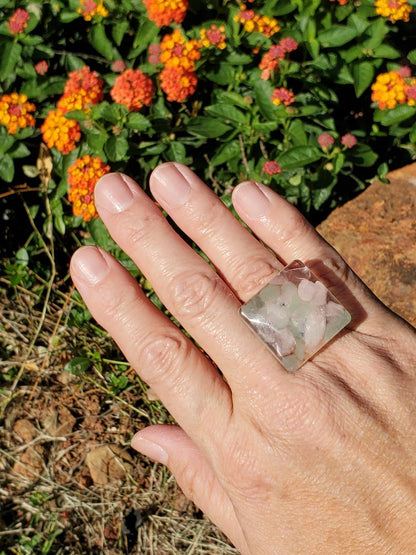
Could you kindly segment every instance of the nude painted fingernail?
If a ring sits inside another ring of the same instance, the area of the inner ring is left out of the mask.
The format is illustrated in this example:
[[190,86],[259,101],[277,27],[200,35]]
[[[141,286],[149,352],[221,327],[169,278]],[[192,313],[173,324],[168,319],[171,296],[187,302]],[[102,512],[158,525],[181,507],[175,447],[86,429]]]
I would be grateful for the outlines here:
[[136,450],[159,463],[166,465],[168,462],[168,455],[166,451],[159,445],[152,442],[136,434],[132,439],[131,446]]
[[253,181],[241,183],[235,190],[233,196],[234,199],[239,208],[243,209],[246,214],[251,218],[260,218],[266,216],[270,210],[270,200],[262,190],[263,186]]
[[109,267],[104,256],[104,251],[98,247],[90,246],[86,246],[76,252],[73,256],[71,262],[71,275],[89,286],[98,284],[105,277],[109,270]]
[[137,186],[133,180],[127,176],[117,173],[104,175],[98,182],[94,190],[95,203],[98,209],[103,208],[109,212],[114,213],[118,213],[127,209],[133,202],[135,195],[135,190]]
[[151,189],[155,197],[167,205],[172,206],[181,206],[187,201],[191,193],[191,187],[186,175],[180,171],[174,163],[168,163],[158,166],[152,173],[150,181]]

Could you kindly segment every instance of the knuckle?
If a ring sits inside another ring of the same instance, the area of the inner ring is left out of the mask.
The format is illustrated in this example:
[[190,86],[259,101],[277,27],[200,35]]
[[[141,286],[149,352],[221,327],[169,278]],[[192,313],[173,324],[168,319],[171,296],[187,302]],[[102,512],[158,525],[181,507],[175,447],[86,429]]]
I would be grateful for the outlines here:
[[273,262],[262,257],[251,257],[243,262],[240,261],[238,266],[235,269],[232,281],[235,285],[235,290],[244,297],[249,297],[260,290],[263,286],[267,284],[278,271],[277,262]]
[[182,377],[182,370],[191,356],[191,345],[187,339],[179,332],[165,331],[159,332],[153,331],[144,339],[142,338],[138,347],[138,367],[146,369],[147,380],[151,386],[156,385],[160,382],[170,381],[171,387],[177,391],[181,389]]
[[140,246],[148,241],[148,240],[154,233],[155,228],[160,222],[160,214],[147,213],[140,218],[137,218],[123,225],[125,236],[125,240],[129,246]]
[[310,233],[312,228],[311,224],[299,213],[295,212],[285,226],[279,227],[278,234],[279,240],[288,246],[292,246],[300,243],[301,244]]
[[97,294],[100,298],[105,316],[105,320],[104,324],[110,320],[121,321],[125,319],[125,315],[131,311],[131,306],[138,301],[138,292],[136,283],[130,283],[128,282],[123,285],[123,289],[116,292],[113,287],[109,290],[102,287],[98,289]]
[[220,293],[222,283],[219,277],[214,273],[209,273],[205,271],[186,273],[175,278],[175,282],[173,285],[172,297],[175,304],[175,311],[179,317],[193,318],[198,319],[208,311],[215,303]]
[[323,258],[322,261],[323,266],[328,270],[328,276],[330,279],[331,274],[335,274],[336,277],[343,282],[348,282],[351,275],[349,268],[343,259],[339,255],[336,255]]
[[221,229],[224,217],[224,205],[216,198],[209,200],[204,210],[199,210],[192,215],[191,218],[193,229],[200,235],[206,237],[210,237],[218,235],[218,230]]

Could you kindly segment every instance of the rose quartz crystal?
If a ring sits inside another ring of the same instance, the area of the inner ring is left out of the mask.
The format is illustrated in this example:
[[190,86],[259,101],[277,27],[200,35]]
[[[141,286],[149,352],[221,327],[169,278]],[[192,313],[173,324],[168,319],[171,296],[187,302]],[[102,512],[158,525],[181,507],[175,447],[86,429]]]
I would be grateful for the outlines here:
[[294,371],[299,368],[348,324],[352,318],[349,313],[334,296],[312,272],[306,265],[299,261],[294,261],[283,269],[278,275],[257,294],[240,308],[240,313],[243,319],[253,332],[257,334],[260,338],[288,371]]

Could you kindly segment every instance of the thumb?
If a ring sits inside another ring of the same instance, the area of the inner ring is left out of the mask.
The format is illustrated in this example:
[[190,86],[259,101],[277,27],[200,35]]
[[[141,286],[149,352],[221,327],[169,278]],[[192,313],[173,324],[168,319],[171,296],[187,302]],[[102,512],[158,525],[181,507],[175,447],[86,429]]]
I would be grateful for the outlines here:
[[160,463],[166,465],[175,477],[184,494],[198,506],[208,517],[215,524],[227,535],[240,552],[247,552],[246,543],[230,499],[220,484],[212,468],[193,441],[189,438],[179,426],[159,425],[154,425],[138,431],[132,439],[131,444],[134,449]]

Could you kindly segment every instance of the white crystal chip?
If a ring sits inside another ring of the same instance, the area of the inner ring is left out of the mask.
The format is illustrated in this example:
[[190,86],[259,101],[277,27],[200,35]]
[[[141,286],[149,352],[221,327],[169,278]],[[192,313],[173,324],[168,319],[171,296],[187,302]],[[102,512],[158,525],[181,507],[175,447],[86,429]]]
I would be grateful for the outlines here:
[[295,371],[301,366],[346,326],[351,320],[350,314],[306,265],[299,261],[294,261],[283,269],[277,276],[256,295],[240,308],[241,316],[251,330],[259,336],[270,350],[288,371]]

